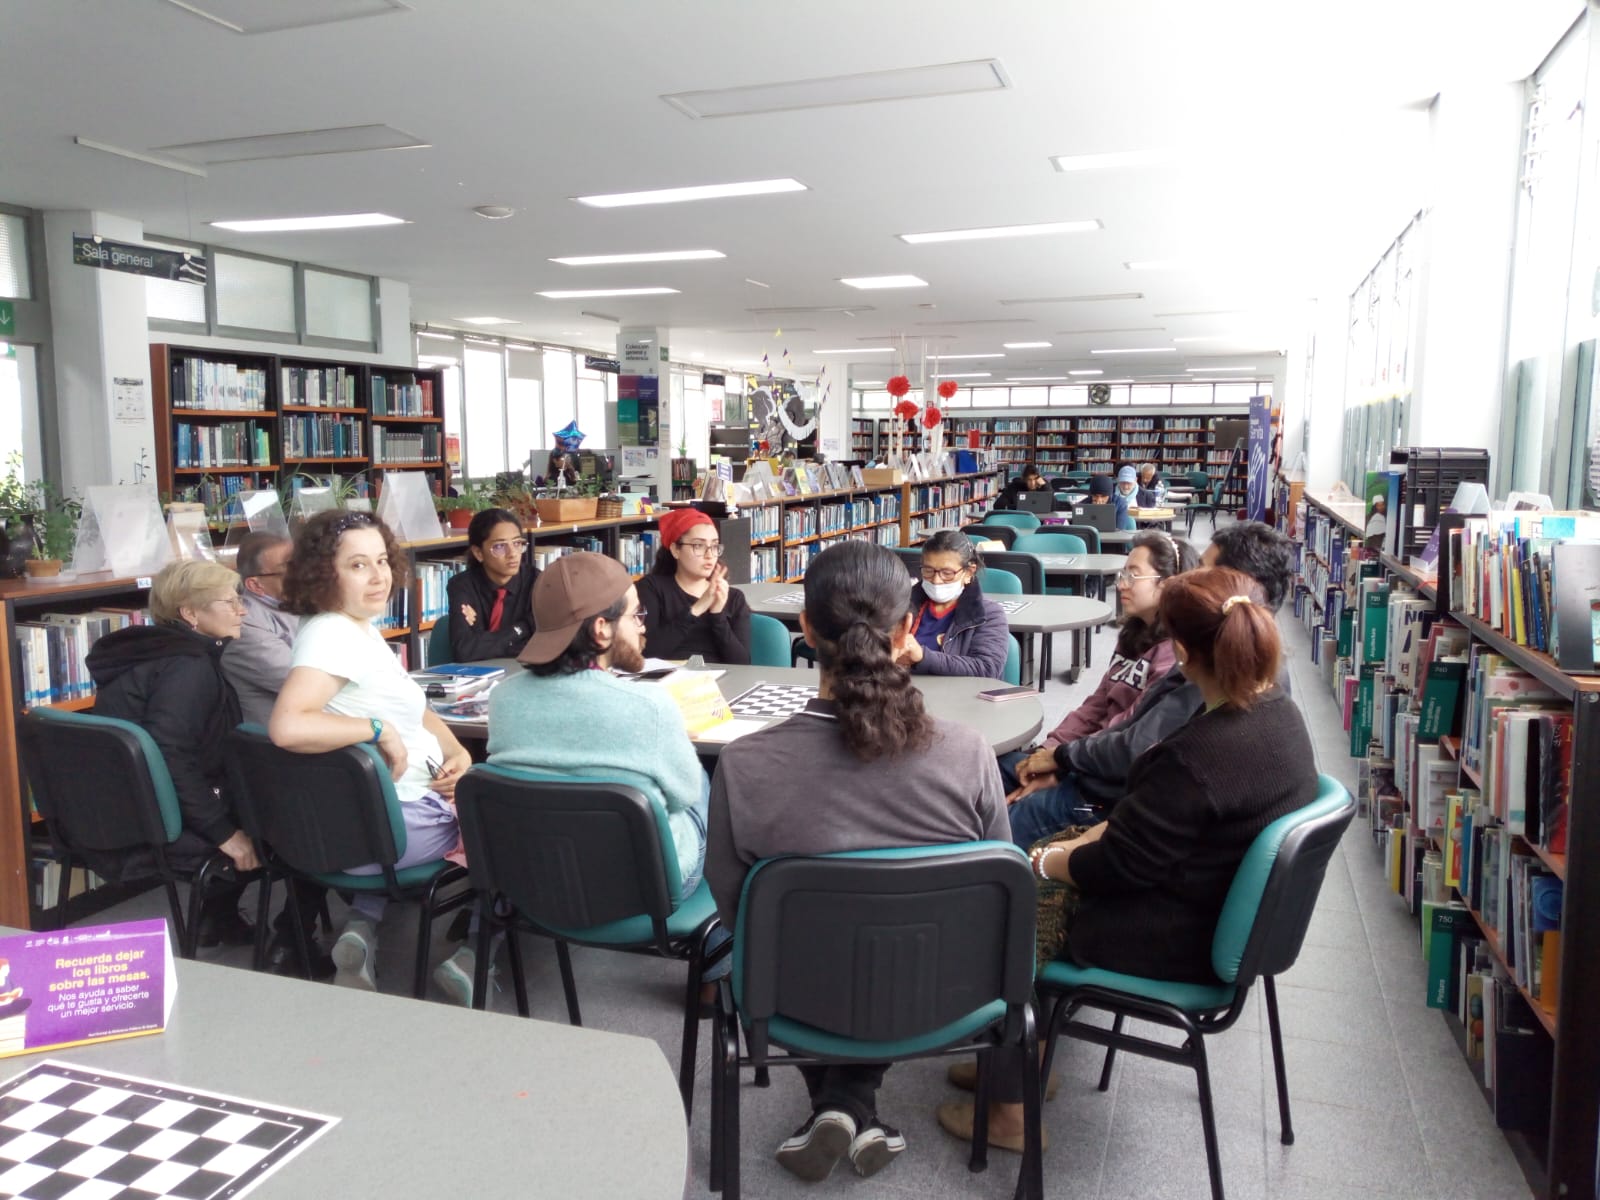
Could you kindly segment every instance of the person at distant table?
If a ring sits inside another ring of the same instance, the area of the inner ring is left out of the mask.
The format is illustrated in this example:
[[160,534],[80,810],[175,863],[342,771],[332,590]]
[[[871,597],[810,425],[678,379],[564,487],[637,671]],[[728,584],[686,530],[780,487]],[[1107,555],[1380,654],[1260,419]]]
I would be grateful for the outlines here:
[[1138,487],[1136,471],[1130,466],[1124,466],[1117,472],[1112,499],[1116,506],[1116,523],[1119,530],[1132,531],[1137,528],[1136,522],[1130,510],[1138,505]]
[[462,662],[514,657],[520,653],[534,631],[530,597],[539,572],[528,552],[529,542],[517,516],[504,508],[492,508],[476,513],[468,527],[468,568],[452,577],[447,585],[449,642],[452,661]]
[[1037,465],[1029,463],[1025,466],[1019,476],[1011,480],[1005,487],[994,504],[995,510],[1008,510],[1017,508],[1017,497],[1023,492],[1052,491]]
[[692,508],[672,509],[660,518],[661,544],[652,570],[637,585],[645,616],[645,648],[653,658],[684,659],[698,653],[705,662],[741,665],[750,663],[750,608],[742,592],[728,583],[728,570],[722,560],[723,546],[716,526],[706,513]]

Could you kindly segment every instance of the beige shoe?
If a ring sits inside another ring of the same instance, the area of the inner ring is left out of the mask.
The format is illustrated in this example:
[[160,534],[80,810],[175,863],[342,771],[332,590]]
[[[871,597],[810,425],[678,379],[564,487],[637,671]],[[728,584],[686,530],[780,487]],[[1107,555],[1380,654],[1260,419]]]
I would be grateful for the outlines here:
[[[975,1060],[958,1060],[950,1065],[947,1071],[947,1081],[953,1086],[969,1092],[976,1090],[977,1074],[977,1064]],[[1060,1088],[1060,1078],[1057,1072],[1052,1072],[1045,1087],[1044,1097],[1047,1101],[1055,1098]]]
[[[939,1124],[947,1132],[959,1139],[970,1142],[973,1136],[974,1120],[974,1104],[967,1101],[946,1101],[938,1106],[936,1113]],[[991,1131],[987,1141],[988,1146],[1000,1148],[1021,1154],[1024,1150],[1024,1139],[1022,1134],[1008,1135],[997,1135]],[[1045,1131],[1040,1129],[1041,1151],[1048,1148],[1048,1140]]]

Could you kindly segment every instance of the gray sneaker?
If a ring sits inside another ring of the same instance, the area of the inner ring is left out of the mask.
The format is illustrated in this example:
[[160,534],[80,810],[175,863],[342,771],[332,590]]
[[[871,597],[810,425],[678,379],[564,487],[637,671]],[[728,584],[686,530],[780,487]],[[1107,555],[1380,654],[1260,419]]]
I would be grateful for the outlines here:
[[875,1119],[872,1123],[862,1128],[849,1145],[848,1156],[857,1174],[864,1177],[871,1176],[886,1166],[906,1148],[906,1141],[900,1131]]
[[856,1122],[849,1114],[836,1110],[823,1110],[813,1114],[776,1152],[776,1160],[794,1175],[809,1182],[817,1182],[827,1178],[837,1161],[847,1153],[856,1135]]
[[335,985],[376,992],[375,965],[377,934],[376,925],[368,919],[351,915],[331,951],[331,956],[337,969]]
[[[433,980],[450,1002],[465,1007],[472,1007],[475,964],[475,950],[464,945],[439,964],[432,973]],[[491,986],[495,972],[491,965],[490,976]]]

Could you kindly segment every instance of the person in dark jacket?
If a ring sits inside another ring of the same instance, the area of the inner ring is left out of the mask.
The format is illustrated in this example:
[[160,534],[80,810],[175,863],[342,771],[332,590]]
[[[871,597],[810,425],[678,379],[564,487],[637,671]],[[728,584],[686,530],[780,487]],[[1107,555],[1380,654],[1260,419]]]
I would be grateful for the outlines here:
[[982,564],[975,546],[965,533],[949,529],[936,532],[923,546],[919,583],[912,590],[913,637],[896,660],[914,674],[971,676],[1002,679],[1010,635],[1006,612],[997,604],[985,598],[976,577]]
[[691,508],[672,509],[660,518],[661,545],[651,572],[637,583],[645,630],[645,650],[653,658],[684,659],[698,653],[705,662],[742,665],[750,663],[750,608],[742,591],[729,585],[727,568],[722,561],[723,548],[717,528],[707,513]]
[[[1176,645],[1178,662],[1202,695],[1202,713],[1134,763],[1126,797],[1106,821],[1075,841],[1044,846],[1030,856],[1038,877],[1070,885],[1075,894],[1063,953],[1080,966],[1164,980],[1220,986],[1209,955],[1216,927],[1236,872],[1258,834],[1274,821],[1311,803],[1318,793],[1314,753],[1303,719],[1291,699],[1276,686],[1282,647],[1273,614],[1252,577],[1227,568],[1207,568],[1177,576],[1164,586],[1159,612]],[[1019,1050],[994,1051],[991,1063],[990,1144],[1020,1149],[1022,1125],[1022,1064]],[[971,1102],[947,1102],[939,1107],[940,1125],[958,1137],[971,1138],[974,1118]],[[977,1071],[965,1063],[950,1071],[956,1086],[973,1086]]]
[[514,657],[520,654],[534,630],[531,615],[531,593],[539,572],[528,553],[528,540],[516,515],[503,508],[491,508],[475,514],[467,529],[469,566],[448,582],[448,633],[453,661],[464,662]]
[[[239,872],[260,867],[251,841],[235,821],[225,794],[224,737],[240,720],[239,702],[221,667],[222,654],[229,641],[238,635],[244,612],[236,573],[214,562],[190,560],[169,564],[155,578],[148,598],[154,624],[124,628],[105,635],[90,650],[86,662],[96,686],[95,713],[140,725],[157,744],[173,782],[182,816],[182,832],[165,850],[169,863],[178,870],[195,870],[219,849]],[[249,944],[254,930],[236,909],[242,884],[231,880],[215,888],[202,902],[199,945]],[[152,875],[154,864],[147,852],[134,851],[113,861],[90,860],[93,870],[118,882]]]
[[1039,468],[1033,463],[1025,466],[1019,476],[1011,480],[1004,488],[994,504],[994,510],[1008,510],[1017,508],[1017,496],[1024,491],[1035,492],[1052,490]]
[[[1200,712],[1204,703],[1199,690],[1176,665],[1148,688],[1124,721],[1101,732],[1056,746],[1052,771],[1042,764],[1016,766],[1016,776],[1021,784],[1052,776],[1055,785],[1019,799],[1009,808],[1014,842],[1025,849],[1041,838],[1072,824],[1091,824],[1102,819],[1123,796],[1134,760],[1180,728]],[[1267,611],[1277,611],[1292,584],[1294,565],[1291,545],[1284,534],[1260,522],[1239,522],[1220,530],[1200,560],[1203,566],[1227,566],[1250,576],[1261,587]],[[1280,676],[1280,686],[1288,692],[1287,671]]]

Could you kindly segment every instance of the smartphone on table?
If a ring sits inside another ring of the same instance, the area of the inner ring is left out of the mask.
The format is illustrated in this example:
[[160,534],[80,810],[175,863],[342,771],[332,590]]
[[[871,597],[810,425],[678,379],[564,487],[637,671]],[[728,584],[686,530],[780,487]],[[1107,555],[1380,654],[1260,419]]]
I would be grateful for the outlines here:
[[993,702],[1000,702],[1017,699],[1027,696],[1037,694],[1032,686],[1022,685],[1005,687],[978,692],[978,699]]

